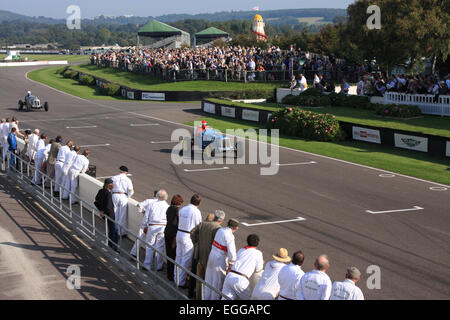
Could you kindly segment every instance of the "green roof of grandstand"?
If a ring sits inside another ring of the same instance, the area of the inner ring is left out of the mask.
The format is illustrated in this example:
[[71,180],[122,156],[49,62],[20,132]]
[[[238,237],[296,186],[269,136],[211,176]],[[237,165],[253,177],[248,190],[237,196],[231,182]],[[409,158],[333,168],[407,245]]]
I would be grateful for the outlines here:
[[228,37],[229,34],[228,33],[214,27],[209,27],[211,28],[208,28],[195,34],[196,37]]
[[158,36],[177,35],[175,34],[187,33],[185,32],[176,28],[164,23],[160,22],[156,20],[152,20],[146,24],[139,29],[138,31],[138,35]]

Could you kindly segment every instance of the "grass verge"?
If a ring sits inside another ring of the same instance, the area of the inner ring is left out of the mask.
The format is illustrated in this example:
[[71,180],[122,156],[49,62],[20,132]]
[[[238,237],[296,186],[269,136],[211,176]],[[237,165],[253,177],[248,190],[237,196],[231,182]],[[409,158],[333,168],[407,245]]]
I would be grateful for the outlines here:
[[[394,148],[356,141],[345,141],[336,143],[326,142],[309,141],[294,137],[284,136],[280,136],[280,146],[313,153],[347,161],[393,172],[439,183],[450,185],[450,160],[443,158],[435,158],[428,155],[412,151]],[[227,129],[259,129],[264,127],[243,121],[235,120],[229,120],[217,117],[203,117],[196,120],[197,121],[205,119],[210,126],[223,132]],[[193,125],[194,120],[185,124]]]
[[72,79],[65,78],[60,74],[57,73],[57,70],[61,69],[61,67],[53,67],[49,68],[38,69],[28,73],[28,78],[32,80],[36,81],[78,97],[91,100],[127,100],[122,97],[118,97],[106,96],[101,93],[99,87],[94,87],[82,85],[77,81]]

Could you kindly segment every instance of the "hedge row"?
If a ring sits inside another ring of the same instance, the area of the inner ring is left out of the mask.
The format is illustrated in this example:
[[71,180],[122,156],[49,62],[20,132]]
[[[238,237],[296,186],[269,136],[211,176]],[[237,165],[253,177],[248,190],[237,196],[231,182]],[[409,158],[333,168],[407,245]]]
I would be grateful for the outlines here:
[[88,86],[94,86],[96,83],[95,78],[89,75],[81,75],[83,76],[79,77],[79,83]]
[[210,96],[211,98],[230,99],[238,100],[249,99],[266,99],[270,102],[275,100],[275,89],[254,89],[252,90],[243,91],[227,92],[219,92],[211,93]]
[[78,73],[77,71],[73,71],[68,69],[66,70],[61,74],[66,78],[75,79],[79,78],[78,77]]
[[364,109],[370,109],[375,110],[377,105],[370,103],[370,98],[363,96],[347,95],[343,94],[333,93],[326,95],[314,88],[311,88],[297,96],[289,95],[283,98],[282,103],[285,104],[289,104],[299,106],[317,107],[320,106],[329,106],[350,107]]
[[343,139],[338,120],[335,116],[328,114],[320,114],[309,111],[306,111],[296,107],[288,107],[272,113],[267,126],[270,129],[279,129],[281,134],[300,137],[312,140],[325,141],[337,141]]
[[422,114],[420,109],[418,106],[410,105],[403,105],[390,104],[386,105],[378,105],[378,106],[375,113],[378,115],[390,117],[409,118],[415,117],[420,115]]

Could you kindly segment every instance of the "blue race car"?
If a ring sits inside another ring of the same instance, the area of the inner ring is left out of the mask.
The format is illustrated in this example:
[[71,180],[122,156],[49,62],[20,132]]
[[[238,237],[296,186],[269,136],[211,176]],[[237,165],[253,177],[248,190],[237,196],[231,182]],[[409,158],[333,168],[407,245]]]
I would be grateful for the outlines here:
[[233,140],[229,137],[207,126],[194,128],[194,138],[186,138],[183,142],[183,156],[191,156],[194,149],[201,150],[204,158],[210,159],[218,155],[226,156],[226,152],[233,152],[235,157],[240,158],[243,154],[243,146],[241,142],[237,142],[234,146],[232,143]]

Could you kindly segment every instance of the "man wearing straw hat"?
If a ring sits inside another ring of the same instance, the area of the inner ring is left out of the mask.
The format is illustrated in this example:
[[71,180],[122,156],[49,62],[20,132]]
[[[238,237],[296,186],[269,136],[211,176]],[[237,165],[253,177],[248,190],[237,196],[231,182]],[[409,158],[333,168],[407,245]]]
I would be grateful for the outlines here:
[[278,252],[272,256],[274,260],[267,262],[265,269],[259,281],[255,287],[252,296],[252,300],[273,300],[277,298],[279,294],[280,290],[280,285],[278,281],[278,277],[279,273],[284,266],[291,261],[291,258],[289,257],[287,249],[281,247]]

